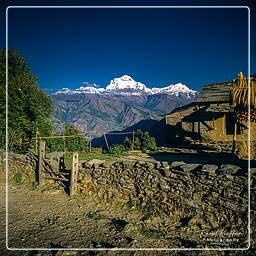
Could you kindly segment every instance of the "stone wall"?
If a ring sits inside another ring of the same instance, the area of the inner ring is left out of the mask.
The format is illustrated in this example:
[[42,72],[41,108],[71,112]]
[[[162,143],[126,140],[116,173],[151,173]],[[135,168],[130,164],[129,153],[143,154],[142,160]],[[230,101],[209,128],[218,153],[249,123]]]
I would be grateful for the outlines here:
[[178,216],[183,217],[189,227],[193,229],[220,227],[223,225],[228,225],[234,227],[239,226],[241,230],[246,230],[247,221],[248,195],[247,189],[248,187],[247,170],[244,170],[237,166],[229,164],[217,166],[218,165],[186,164],[183,162],[173,162],[171,165],[166,162],[158,162],[154,163],[148,162],[106,162],[100,163],[88,161],[82,163],[82,167],[79,171],[78,184],[80,192],[95,195],[102,199],[113,200],[141,209],[146,214],[153,214],[167,216]]
[[[176,217],[184,219],[184,225],[193,230],[200,230],[204,228],[211,228],[225,226],[231,226],[247,233],[248,190],[248,179],[247,170],[231,164],[217,165],[187,164],[183,162],[174,162],[170,164],[166,162],[144,162],[140,161],[134,162],[129,161],[111,162],[104,162],[97,160],[79,162],[80,166],[78,176],[78,184],[79,192],[89,195],[93,195],[105,200],[112,200],[116,202],[140,209],[147,216],[158,215],[163,216]],[[30,155],[23,155],[9,154],[9,179],[14,179],[16,173],[22,174],[22,181],[27,181],[31,182],[35,181],[36,158]],[[256,206],[255,200],[256,196],[256,169],[251,168],[251,201],[252,219],[254,219]],[[4,180],[4,155],[0,153],[1,167],[1,179]]]
[[[37,158],[30,154],[23,155],[19,154],[15,154],[10,152],[9,154],[8,152],[8,179],[13,180],[17,177],[20,176],[21,180],[19,182],[25,181],[27,182],[31,182],[35,181],[35,173],[37,162]],[[0,153],[0,177],[1,181],[5,180],[6,162],[6,158],[5,154],[2,150]]]

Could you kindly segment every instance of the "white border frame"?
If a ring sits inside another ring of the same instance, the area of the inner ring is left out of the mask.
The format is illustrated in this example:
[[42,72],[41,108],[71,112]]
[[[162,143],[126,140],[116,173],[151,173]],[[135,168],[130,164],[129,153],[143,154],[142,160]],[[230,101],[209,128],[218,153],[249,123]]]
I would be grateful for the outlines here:
[[[161,251],[221,251],[241,251],[248,250],[251,245],[251,239],[250,235],[251,231],[250,226],[250,181],[251,183],[250,174],[250,93],[248,93],[248,128],[249,126],[248,133],[248,247],[244,248],[178,248],[12,248],[8,247],[8,9],[31,8],[90,8],[94,9],[115,8],[127,8],[134,9],[138,8],[151,9],[156,8],[154,9],[175,8],[179,9],[196,8],[215,8],[217,9],[222,8],[237,9],[239,8],[248,10],[248,60],[247,58],[248,66],[248,72],[247,77],[250,77],[250,23],[250,8],[247,6],[8,6],[6,9],[6,247],[8,250],[17,251],[43,250],[46,251],[58,250],[65,251],[102,251],[106,250],[117,251],[139,251],[143,250],[154,251],[154,250]],[[250,92],[250,81],[248,84],[248,89]]]

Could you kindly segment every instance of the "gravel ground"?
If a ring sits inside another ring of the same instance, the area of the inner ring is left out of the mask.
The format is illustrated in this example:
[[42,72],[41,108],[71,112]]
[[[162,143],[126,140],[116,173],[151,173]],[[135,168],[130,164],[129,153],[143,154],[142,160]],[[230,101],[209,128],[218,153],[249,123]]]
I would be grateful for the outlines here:
[[[8,229],[9,239],[8,244],[9,248],[37,248],[37,250],[6,250],[5,245],[5,198],[2,196],[0,207],[1,224],[0,243],[0,255],[28,255],[51,255],[153,255],[256,255],[252,252],[223,252],[211,251],[207,252],[169,251],[117,251],[103,250],[103,248],[133,248],[171,248],[190,245],[185,230],[178,230],[176,225],[178,220],[169,218],[164,220],[156,217],[148,219],[141,213],[133,209],[129,209],[116,204],[112,202],[101,201],[93,197],[77,196],[71,198],[62,191],[55,188],[47,188],[35,189],[27,186],[10,184],[8,192],[8,203],[9,207],[8,216],[8,220],[9,224]],[[77,251],[51,250],[46,251],[39,248],[47,248],[51,249],[56,248],[97,248],[100,250],[87,251],[81,250]],[[5,194],[5,188],[3,184],[0,187],[1,195]]]

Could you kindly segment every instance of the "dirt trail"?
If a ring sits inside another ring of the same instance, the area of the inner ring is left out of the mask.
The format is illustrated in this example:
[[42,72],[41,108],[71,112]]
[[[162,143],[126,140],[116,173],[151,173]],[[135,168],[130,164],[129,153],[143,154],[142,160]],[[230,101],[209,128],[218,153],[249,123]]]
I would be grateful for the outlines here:
[[[179,241],[188,241],[176,239],[179,235],[174,224],[176,220],[170,218],[167,223],[156,218],[149,221],[140,212],[116,205],[111,202],[101,201],[93,197],[85,196],[76,196],[71,198],[63,192],[55,189],[49,189],[45,191],[30,188],[19,185],[10,184],[8,192],[9,198],[9,211],[8,215],[9,223],[9,238],[8,247],[13,248],[128,248],[180,248],[183,244]],[[0,204],[0,226],[1,230],[0,237],[0,256],[21,255],[30,256],[34,255],[38,256],[83,255],[192,255],[225,255],[224,252],[198,252],[160,251],[61,251],[46,251],[42,250],[32,251],[11,251],[5,249],[5,198],[2,196]],[[169,230],[171,236],[167,237],[156,232],[150,233],[149,230]],[[5,187],[1,183],[0,188],[1,195],[5,194]],[[142,226],[144,229],[144,233],[140,231]]]
[[[71,198],[62,191],[54,190],[42,191],[11,184],[9,187],[8,199],[9,211],[8,217],[9,221],[9,241],[8,246],[11,248],[107,248],[157,247],[167,245],[160,239],[155,239],[147,238],[137,231],[137,227],[143,222],[143,215],[137,211],[121,207],[112,203],[102,202],[92,197],[79,196]],[[1,202],[1,232],[0,237],[1,245],[0,249],[1,255],[56,255],[46,251],[45,254],[30,254],[33,252],[11,251],[4,250],[5,238],[5,202],[2,197]],[[115,252],[94,252],[84,252],[78,255],[104,255]],[[5,192],[3,184],[0,188],[2,196]],[[134,255],[135,252],[126,252],[126,255]],[[65,255],[71,255],[72,252],[65,252]],[[116,255],[121,255],[116,252]]]

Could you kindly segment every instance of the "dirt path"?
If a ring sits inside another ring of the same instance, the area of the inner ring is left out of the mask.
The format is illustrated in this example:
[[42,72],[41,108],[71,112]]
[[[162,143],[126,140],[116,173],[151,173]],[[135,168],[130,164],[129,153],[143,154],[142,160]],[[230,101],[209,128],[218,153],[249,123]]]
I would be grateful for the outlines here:
[[[13,248],[109,248],[154,247],[158,247],[165,244],[161,239],[151,239],[146,237],[138,231],[138,227],[143,223],[143,215],[135,210],[128,210],[112,203],[102,202],[92,197],[75,197],[71,198],[61,191],[55,190],[41,191],[37,189],[32,190],[23,186],[9,185],[9,212],[8,216],[9,228],[9,240],[8,247]],[[4,250],[5,237],[4,228],[5,230],[4,216],[5,202],[1,199],[1,234],[0,238],[1,244],[1,255],[35,255],[30,252],[8,251]],[[84,252],[84,255],[95,255],[94,252]],[[4,185],[0,187],[2,196],[4,193]],[[108,251],[103,252],[97,252],[102,255],[106,255]],[[55,255],[47,253],[43,255]],[[134,251],[132,253],[127,255],[134,255]]]
[[[162,248],[167,247],[171,248],[184,246],[186,239],[177,239],[179,236],[176,225],[177,223],[175,219],[170,219],[166,222],[157,218],[149,220],[144,217],[140,212],[106,202],[107,201],[101,201],[93,197],[78,196],[71,198],[63,192],[55,189],[50,189],[43,191],[26,187],[19,185],[9,184],[9,211],[8,216],[9,228],[9,239],[8,246],[11,248]],[[183,252],[131,251],[55,251],[44,251],[40,250],[36,251],[10,251],[5,249],[5,201],[2,196],[0,206],[1,225],[0,242],[0,256],[11,255],[17,256],[22,255],[28,256],[37,255],[48,256],[59,255],[172,255],[191,255]],[[223,251],[218,253],[217,252],[196,252],[194,255],[225,255]],[[3,184],[0,187],[1,196],[5,193]],[[168,231],[170,236],[162,236],[163,232]],[[185,245],[189,248],[189,244]]]

